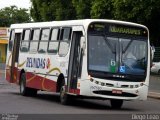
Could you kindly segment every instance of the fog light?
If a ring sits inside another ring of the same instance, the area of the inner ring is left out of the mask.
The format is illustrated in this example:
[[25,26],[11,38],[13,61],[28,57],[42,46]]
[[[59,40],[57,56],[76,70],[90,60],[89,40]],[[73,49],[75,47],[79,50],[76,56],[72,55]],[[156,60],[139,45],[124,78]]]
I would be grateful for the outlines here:
[[137,91],[136,89],[135,93],[139,93],[138,89]]

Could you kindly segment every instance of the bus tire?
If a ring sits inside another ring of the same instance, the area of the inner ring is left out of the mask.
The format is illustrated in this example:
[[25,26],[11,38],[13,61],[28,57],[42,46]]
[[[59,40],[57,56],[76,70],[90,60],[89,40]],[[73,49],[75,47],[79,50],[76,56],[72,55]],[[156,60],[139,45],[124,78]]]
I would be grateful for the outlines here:
[[35,89],[26,87],[26,78],[25,73],[22,73],[20,79],[20,94],[24,96],[35,96],[37,94],[37,90]]
[[21,95],[26,96],[28,95],[29,90],[26,86],[26,80],[25,73],[22,73],[20,79],[20,93]]
[[116,99],[112,99],[110,100],[112,109],[120,109],[121,108],[123,104],[123,100]]
[[66,105],[68,105],[70,102],[70,96],[66,93],[65,86],[64,84],[62,87],[61,85],[60,94],[60,100],[61,104]]

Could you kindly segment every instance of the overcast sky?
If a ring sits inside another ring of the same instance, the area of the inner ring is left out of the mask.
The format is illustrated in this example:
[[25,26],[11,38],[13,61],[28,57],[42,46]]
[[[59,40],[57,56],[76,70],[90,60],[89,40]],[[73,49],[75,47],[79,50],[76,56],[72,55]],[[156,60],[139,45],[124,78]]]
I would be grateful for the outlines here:
[[5,7],[9,7],[13,5],[17,6],[19,8],[24,8],[29,9],[31,6],[30,0],[0,0],[0,9],[4,8]]

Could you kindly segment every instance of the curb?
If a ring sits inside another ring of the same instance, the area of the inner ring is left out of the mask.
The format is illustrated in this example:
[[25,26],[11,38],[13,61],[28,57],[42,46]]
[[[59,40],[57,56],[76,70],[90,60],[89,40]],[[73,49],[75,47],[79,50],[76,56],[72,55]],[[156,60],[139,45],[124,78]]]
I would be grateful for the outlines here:
[[148,95],[149,99],[150,98],[160,99],[160,93],[154,92],[149,92]]

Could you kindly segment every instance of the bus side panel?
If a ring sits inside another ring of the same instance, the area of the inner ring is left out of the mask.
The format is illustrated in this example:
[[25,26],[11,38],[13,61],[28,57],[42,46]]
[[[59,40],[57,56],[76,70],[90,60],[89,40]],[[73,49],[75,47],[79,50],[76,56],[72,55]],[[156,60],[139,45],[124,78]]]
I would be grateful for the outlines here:
[[6,70],[5,74],[6,72],[5,76],[7,81],[10,82],[10,66],[6,66]]
[[18,85],[19,82],[19,78],[18,80],[19,77],[20,72],[19,74],[18,69],[19,68],[15,67],[13,68],[13,72],[14,70],[13,75],[13,81],[10,81],[11,77],[10,79],[11,76],[10,71],[11,71],[11,67],[9,66],[7,66],[6,69],[6,80],[11,83],[17,83]]
[[13,79],[12,83],[17,83],[18,85],[18,78],[17,80],[18,74],[18,69],[19,68],[15,67],[13,69]]
[[32,88],[36,88],[34,89],[49,91],[56,92],[56,85],[57,85],[55,81],[49,79],[44,76],[43,77],[39,75],[34,74],[29,72],[26,72],[26,84],[27,82],[26,86]]
[[6,64],[6,66],[5,71],[6,69],[5,73],[5,77],[8,82],[10,82],[11,73],[10,75],[11,67],[11,65],[12,53],[8,51],[7,51]]

